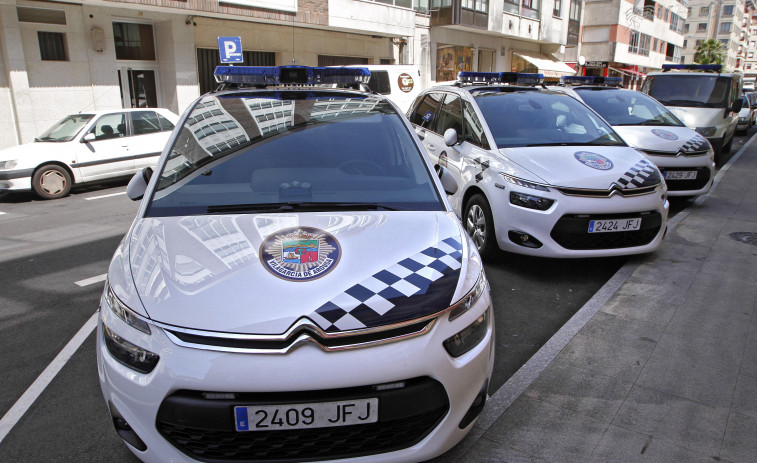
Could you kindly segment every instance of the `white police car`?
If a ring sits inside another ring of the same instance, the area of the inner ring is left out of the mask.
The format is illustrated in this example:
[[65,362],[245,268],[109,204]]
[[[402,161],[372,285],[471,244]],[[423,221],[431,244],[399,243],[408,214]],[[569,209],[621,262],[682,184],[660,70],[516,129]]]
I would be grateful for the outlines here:
[[[590,257],[652,252],[659,247],[665,231],[669,205],[666,196],[666,188],[658,169],[638,152],[628,146],[598,115],[573,97],[534,87],[543,77],[539,74],[491,73],[460,73],[460,83],[432,88],[421,93],[408,115],[434,164],[445,167],[458,179],[459,188],[449,199],[484,257],[493,256],[497,247],[507,251],[549,257]],[[532,85],[507,86],[506,82]]]
[[563,91],[581,100],[601,115],[626,142],[639,150],[660,169],[667,184],[669,196],[693,196],[707,193],[712,185],[715,166],[715,153],[706,138],[686,126],[664,106],[644,93],[615,87],[620,84],[621,78],[584,77],[572,76],[561,78],[566,87],[552,87],[557,91]]
[[439,180],[406,118],[384,97],[352,90],[318,88],[315,84],[365,82],[369,71],[297,67],[251,68],[219,67],[216,73],[225,88],[197,99],[182,118],[153,174],[147,169],[133,178],[127,190],[132,199],[144,198],[135,221],[113,257],[100,307],[97,335],[97,361],[102,391],[117,431],[133,452],[144,461],[263,461],[292,462],[348,459],[355,462],[424,461],[445,452],[466,435],[483,408],[493,363],[493,317],[489,290],[478,253],[449,206],[441,187],[454,192],[455,183],[445,170]]

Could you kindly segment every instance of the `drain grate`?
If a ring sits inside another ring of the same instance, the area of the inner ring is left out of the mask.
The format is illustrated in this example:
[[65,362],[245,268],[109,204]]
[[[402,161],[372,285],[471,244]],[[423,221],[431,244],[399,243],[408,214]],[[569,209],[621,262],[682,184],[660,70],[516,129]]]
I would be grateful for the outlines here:
[[751,232],[736,232],[728,235],[731,239],[753,245],[757,246],[757,233]]

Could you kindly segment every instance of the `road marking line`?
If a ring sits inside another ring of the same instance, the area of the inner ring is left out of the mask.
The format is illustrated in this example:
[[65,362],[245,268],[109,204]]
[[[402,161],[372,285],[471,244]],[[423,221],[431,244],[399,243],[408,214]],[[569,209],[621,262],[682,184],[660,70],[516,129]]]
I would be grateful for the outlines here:
[[0,210],[0,215],[2,215],[7,214],[5,212],[1,212]]
[[104,195],[92,197],[84,198],[84,200],[92,200],[105,198],[117,196],[126,194],[125,190],[124,192],[115,193]]
[[107,277],[107,274],[103,274],[96,276],[75,282],[73,283],[81,287],[83,287],[100,282],[105,281]]
[[98,312],[95,312],[68,343],[10,409],[0,420],[0,443],[34,403],[50,383],[83,343],[96,327],[97,323]]

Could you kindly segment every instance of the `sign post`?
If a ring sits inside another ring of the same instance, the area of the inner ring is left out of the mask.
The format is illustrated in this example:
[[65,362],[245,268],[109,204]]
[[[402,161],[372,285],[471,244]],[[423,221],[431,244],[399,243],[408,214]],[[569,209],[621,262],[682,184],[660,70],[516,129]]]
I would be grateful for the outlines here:
[[243,57],[241,41],[241,37],[218,37],[218,43],[220,62],[224,64],[243,63]]

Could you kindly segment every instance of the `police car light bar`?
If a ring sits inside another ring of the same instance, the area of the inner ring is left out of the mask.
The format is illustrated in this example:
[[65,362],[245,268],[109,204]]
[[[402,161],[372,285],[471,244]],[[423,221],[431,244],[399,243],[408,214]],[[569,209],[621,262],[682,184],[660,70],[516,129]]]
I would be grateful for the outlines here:
[[274,66],[270,67],[258,66],[217,66],[214,73],[217,83],[259,85],[306,85],[337,84],[346,85],[363,83],[367,84],[371,75],[367,68],[338,68],[295,66]]
[[718,64],[696,65],[698,64],[663,64],[662,67],[663,72],[673,70],[680,70],[703,71],[711,71],[715,72],[720,73],[722,69],[722,65]]
[[477,83],[492,84],[505,83],[525,85],[536,85],[542,82],[544,78],[543,74],[529,73],[503,72],[477,72],[461,71],[458,76],[458,80],[463,83]]
[[593,85],[616,86],[622,86],[622,78],[618,77],[587,76],[561,76],[561,82],[565,85]]

